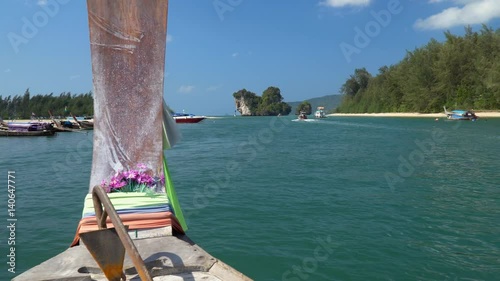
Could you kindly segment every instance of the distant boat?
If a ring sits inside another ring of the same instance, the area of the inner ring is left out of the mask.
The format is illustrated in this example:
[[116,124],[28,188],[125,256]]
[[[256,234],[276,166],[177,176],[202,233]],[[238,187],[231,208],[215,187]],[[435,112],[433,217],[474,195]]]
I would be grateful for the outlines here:
[[18,131],[6,130],[0,129],[0,136],[51,136],[55,134],[55,131],[48,130],[42,131]]
[[193,114],[181,113],[174,113],[172,116],[176,123],[198,123],[205,119],[207,118],[204,116],[197,116]]
[[[69,120],[56,120],[51,111],[49,110],[48,112],[53,124],[53,130],[56,132],[74,132],[82,130],[79,125],[80,124],[75,123],[75,124]],[[93,129],[93,127],[89,129]]]
[[[82,129],[90,130],[93,129],[94,125],[94,121],[92,117],[76,117],[75,115],[71,114],[71,117],[68,117],[66,121],[66,122],[70,122],[75,125],[76,125],[77,128]],[[70,120],[73,119],[74,121],[74,123]],[[70,128],[74,128],[74,126],[70,127]]]
[[308,119],[307,114],[306,116],[306,112],[301,111],[297,119],[294,119],[290,121],[297,122],[316,122],[319,120],[315,119]]
[[87,129],[81,129],[77,127],[79,126],[73,126],[73,124],[71,122],[67,121],[59,122],[61,121],[54,120],[54,131],[57,132],[78,132],[84,130],[89,130],[93,128]]
[[0,126],[0,136],[49,136],[54,135],[55,132],[51,123],[35,121],[29,122],[11,122]]
[[444,105],[444,110],[448,120],[465,120],[476,121],[478,118],[473,111],[459,110],[447,111],[446,107]]
[[317,109],[315,113],[315,118],[326,118],[326,115],[324,111],[324,107],[320,107],[322,106],[318,107],[317,108]]

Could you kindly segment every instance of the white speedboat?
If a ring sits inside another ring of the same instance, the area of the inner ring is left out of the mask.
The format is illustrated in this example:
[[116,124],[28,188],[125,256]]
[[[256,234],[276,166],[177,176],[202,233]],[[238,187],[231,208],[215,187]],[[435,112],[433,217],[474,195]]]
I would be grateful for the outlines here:
[[326,118],[326,115],[324,111],[324,107],[317,107],[317,109],[315,113],[315,118]]

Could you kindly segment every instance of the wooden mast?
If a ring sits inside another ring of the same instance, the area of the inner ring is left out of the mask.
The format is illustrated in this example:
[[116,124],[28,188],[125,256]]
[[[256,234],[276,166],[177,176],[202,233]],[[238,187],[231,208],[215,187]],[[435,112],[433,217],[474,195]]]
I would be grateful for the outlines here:
[[168,0],[87,0],[92,64],[94,96],[94,140],[92,168],[89,191],[103,180],[109,180],[117,171],[134,169],[138,163],[143,163],[157,174],[162,172],[162,98],[163,94]]

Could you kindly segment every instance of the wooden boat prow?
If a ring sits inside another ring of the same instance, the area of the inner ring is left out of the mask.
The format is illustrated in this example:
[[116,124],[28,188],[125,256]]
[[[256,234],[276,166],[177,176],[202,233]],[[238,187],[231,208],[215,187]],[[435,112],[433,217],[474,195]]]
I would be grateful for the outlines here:
[[[140,233],[145,236],[138,238],[134,242],[148,269],[152,274],[155,280],[173,280],[168,278],[175,276],[184,280],[193,280],[216,281],[223,280],[246,281],[250,279],[230,266],[210,255],[185,235],[174,236],[168,234],[169,228]],[[107,280],[88,251],[83,245],[71,248],[16,277],[12,281],[61,280]],[[127,280],[137,280],[137,274],[131,260],[126,257],[123,268],[125,272]]]
[[[165,122],[163,124],[163,88],[168,0],[87,0],[94,88],[94,112],[95,116],[93,156],[89,190],[89,195],[95,186],[99,186],[103,179],[108,179],[119,170],[127,170],[139,163],[151,168],[156,175],[165,170],[163,155]],[[213,280],[251,280],[243,274],[207,253],[184,234],[179,234],[173,224],[169,226],[132,230],[124,234],[125,240],[131,238],[149,274],[157,281],[164,280]],[[32,268],[12,280],[18,281],[55,280],[107,280],[103,272],[96,262],[96,257],[91,254],[81,239],[82,243],[69,248],[60,254]],[[138,280],[142,270],[136,266],[135,260],[126,255],[123,267],[126,280]],[[76,235],[99,231],[80,232]],[[124,238],[120,236],[120,241],[125,245]],[[93,222],[98,221],[95,215]]]

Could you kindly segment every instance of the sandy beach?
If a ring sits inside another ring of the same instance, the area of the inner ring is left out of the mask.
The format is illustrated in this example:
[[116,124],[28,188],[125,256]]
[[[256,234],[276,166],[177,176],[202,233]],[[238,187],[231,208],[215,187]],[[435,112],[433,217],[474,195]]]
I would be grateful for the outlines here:
[[[329,114],[326,116],[333,117],[415,117],[422,118],[426,117],[433,118],[446,118],[446,115],[443,113],[336,113],[334,114]],[[479,111],[475,111],[475,114],[480,118],[500,118],[500,111],[485,111],[483,112]]]

